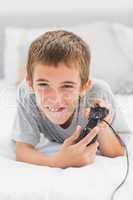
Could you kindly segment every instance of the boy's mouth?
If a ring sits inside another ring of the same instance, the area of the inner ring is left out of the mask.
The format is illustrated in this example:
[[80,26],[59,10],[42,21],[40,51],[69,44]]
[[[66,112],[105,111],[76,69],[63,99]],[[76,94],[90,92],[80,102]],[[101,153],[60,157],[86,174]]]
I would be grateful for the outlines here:
[[61,107],[55,108],[47,106],[46,108],[51,112],[61,112],[65,110],[65,107]]

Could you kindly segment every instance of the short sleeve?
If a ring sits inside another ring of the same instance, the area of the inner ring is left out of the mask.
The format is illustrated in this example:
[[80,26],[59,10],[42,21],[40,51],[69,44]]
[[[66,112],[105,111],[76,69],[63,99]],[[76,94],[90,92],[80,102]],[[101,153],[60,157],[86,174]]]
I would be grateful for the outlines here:
[[13,125],[12,130],[11,139],[15,141],[19,141],[24,143],[33,145],[34,146],[38,143],[40,142],[40,132],[38,127],[37,122],[33,116],[25,106],[19,101],[17,103],[17,110]]

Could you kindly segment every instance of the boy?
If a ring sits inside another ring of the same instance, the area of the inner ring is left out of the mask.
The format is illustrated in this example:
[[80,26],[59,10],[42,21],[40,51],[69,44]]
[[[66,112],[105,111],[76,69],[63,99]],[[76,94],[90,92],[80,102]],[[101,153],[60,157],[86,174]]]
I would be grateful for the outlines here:
[[[120,156],[124,155],[124,147],[109,127],[103,122],[98,125],[85,137],[77,143],[74,142],[79,136],[82,128],[86,126],[89,114],[90,106],[96,104],[102,107],[107,107],[110,111],[108,115],[105,119],[108,123],[112,124],[116,131],[124,140],[126,142],[130,133],[115,103],[113,95],[109,86],[104,81],[98,80],[90,80],[89,77],[90,53],[88,45],[79,37],[73,33],[62,30],[55,31],[49,31],[42,35],[34,41],[32,43],[29,49],[26,80],[21,83],[18,90],[17,105],[17,115],[14,124],[12,138],[16,143],[16,160],[19,161],[35,164],[61,168],[83,166],[94,162],[98,147],[102,155],[112,157]],[[52,155],[43,154],[35,149],[35,146],[40,142],[40,133],[42,133],[50,140],[58,143],[62,143],[61,149],[56,153]],[[88,146],[87,145],[97,134],[98,136],[97,141],[94,143]]]

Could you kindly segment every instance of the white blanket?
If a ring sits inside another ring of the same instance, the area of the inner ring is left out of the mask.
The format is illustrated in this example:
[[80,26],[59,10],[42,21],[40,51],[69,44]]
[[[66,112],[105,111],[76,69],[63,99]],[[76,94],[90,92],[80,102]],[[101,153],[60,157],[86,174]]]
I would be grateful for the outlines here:
[[[0,102],[0,131],[1,129],[0,138],[0,200],[76,200],[110,200],[111,195],[113,191],[119,184],[123,180],[126,170],[126,158],[124,157],[113,158],[113,159],[97,155],[96,160],[93,164],[84,167],[78,168],[70,168],[64,169],[56,168],[52,168],[44,166],[39,166],[15,161],[15,150],[12,145],[10,138],[11,129],[14,117],[16,111],[15,102],[15,96],[16,92],[15,88],[9,88],[9,87],[1,91]],[[133,148],[131,148],[132,144],[132,138],[130,145],[130,170],[128,178],[126,182],[122,188],[116,193],[115,200],[133,200],[133,192],[132,188],[133,184],[133,156],[132,152]],[[47,142],[44,146],[41,142],[37,147],[43,152],[52,153],[58,151],[60,145],[53,143]],[[117,96],[117,100],[121,102],[121,104],[128,106],[131,99],[133,99],[133,95],[129,97]],[[131,110],[127,110],[127,113],[125,110],[125,115],[128,120],[129,125],[131,126],[133,121]]]

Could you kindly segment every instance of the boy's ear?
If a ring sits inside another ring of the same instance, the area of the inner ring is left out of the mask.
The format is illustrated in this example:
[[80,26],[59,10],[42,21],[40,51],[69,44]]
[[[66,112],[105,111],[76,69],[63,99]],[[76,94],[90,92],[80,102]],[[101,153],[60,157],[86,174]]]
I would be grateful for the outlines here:
[[92,80],[88,80],[83,86],[81,86],[80,92],[80,96],[81,98],[86,94],[87,90],[90,90],[92,86]]
[[26,77],[26,81],[28,86],[33,93],[34,91],[32,81],[30,78],[29,79],[27,75]]

